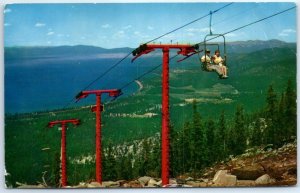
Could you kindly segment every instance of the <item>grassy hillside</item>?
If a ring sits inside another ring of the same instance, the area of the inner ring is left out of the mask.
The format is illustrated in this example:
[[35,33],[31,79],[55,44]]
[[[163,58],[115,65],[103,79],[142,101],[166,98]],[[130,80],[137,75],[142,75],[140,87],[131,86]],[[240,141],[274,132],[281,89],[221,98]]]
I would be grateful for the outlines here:
[[[229,74],[230,78],[226,80],[220,80],[215,73],[203,72],[196,57],[181,63],[171,62],[170,83],[170,101],[171,121],[178,130],[190,116],[192,110],[191,106],[194,99],[198,102],[198,108],[203,118],[213,118],[218,116],[221,110],[225,110],[226,116],[231,117],[237,104],[243,104],[247,112],[254,112],[264,104],[267,87],[272,83],[276,91],[281,92],[289,79],[296,83],[296,48],[272,48],[245,54],[232,54],[228,55]],[[60,132],[55,128],[49,129],[45,127],[48,122],[56,119],[73,118],[81,118],[82,124],[76,128],[70,127],[67,131],[67,155],[69,162],[76,157],[93,154],[95,141],[95,115],[91,112],[89,106],[80,108],[38,113],[18,114],[5,116],[5,155],[6,171],[11,174],[6,178],[11,183],[19,182],[33,184],[40,181],[44,171],[49,171],[53,164],[57,164],[54,160],[55,154],[60,152]],[[160,69],[154,74],[140,81],[143,86],[140,91],[130,96],[121,98],[105,106],[105,112],[103,112],[103,138],[105,148],[110,140],[114,144],[120,144],[124,142],[151,136],[160,131],[161,117],[160,107],[161,99],[161,80]],[[81,168],[72,168],[72,173],[77,173],[77,178],[72,181],[83,181],[93,175],[94,167],[86,165]],[[73,167],[70,163],[69,167]]]

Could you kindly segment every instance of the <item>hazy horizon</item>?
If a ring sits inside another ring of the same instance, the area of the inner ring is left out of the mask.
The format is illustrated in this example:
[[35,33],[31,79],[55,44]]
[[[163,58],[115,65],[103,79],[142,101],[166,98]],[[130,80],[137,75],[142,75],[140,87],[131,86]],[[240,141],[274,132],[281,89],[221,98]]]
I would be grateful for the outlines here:
[[[100,48],[107,49],[112,49],[125,48],[129,48],[134,49],[138,47],[139,45],[136,47],[120,47],[108,48],[100,46],[95,45],[83,44],[77,44],[71,45],[73,44],[67,45],[68,44],[64,44],[60,45],[34,45],[30,46],[22,45],[18,45],[6,46],[3,48],[9,48],[20,47],[18,48],[25,47],[65,47],[63,46],[68,47],[85,46]],[[288,42],[290,41],[285,41],[277,39],[262,40],[260,39],[251,39],[247,40],[242,40],[230,41],[226,41],[226,43],[246,42],[251,41],[265,41],[263,42],[272,41],[280,41],[286,43],[297,43],[297,41],[293,42],[294,41]],[[187,43],[191,45],[198,43]],[[168,44],[170,43],[166,43],[162,42],[162,44]],[[158,43],[157,41],[156,44]],[[180,43],[179,41],[178,43]],[[173,43],[174,45],[174,42]]]

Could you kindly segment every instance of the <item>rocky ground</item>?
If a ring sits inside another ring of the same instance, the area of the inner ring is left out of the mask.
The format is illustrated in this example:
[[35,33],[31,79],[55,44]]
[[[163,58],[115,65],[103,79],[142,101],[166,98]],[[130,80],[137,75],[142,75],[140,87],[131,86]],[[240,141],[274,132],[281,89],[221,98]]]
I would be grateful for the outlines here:
[[[272,146],[268,146],[263,148],[253,148],[246,151],[246,153],[231,159],[230,161],[216,165],[215,167],[207,169],[205,174],[203,176],[204,178],[213,179],[212,182],[207,183],[211,186],[225,186],[229,185],[238,186],[277,186],[296,185],[297,181],[297,147],[296,142],[287,144],[280,148],[272,150]],[[227,175],[231,177],[223,177]],[[236,181],[232,179],[232,178],[236,178]],[[227,182],[226,178],[228,179],[228,184]],[[217,172],[224,171],[221,173]],[[219,181],[218,178],[218,173],[219,175]],[[226,171],[226,174],[223,172]]]
[[[202,177],[202,178],[195,179],[187,175],[179,176],[178,178],[170,179],[170,184],[165,187],[219,187],[236,186],[240,187],[257,186],[281,186],[296,185],[297,181],[297,158],[296,160],[297,147],[296,142],[293,143],[289,143],[278,149],[274,149],[270,146],[259,148],[253,148],[248,150],[243,154],[229,159],[229,161],[217,164],[213,167],[206,169]],[[120,181],[106,181],[101,184],[96,182],[86,183],[81,183],[76,186],[69,186],[69,188],[120,188],[122,187],[127,188],[158,187],[162,187],[161,179],[144,176],[132,181],[118,180]],[[46,184],[42,184],[35,186],[23,184],[19,184],[19,188],[50,188]]]

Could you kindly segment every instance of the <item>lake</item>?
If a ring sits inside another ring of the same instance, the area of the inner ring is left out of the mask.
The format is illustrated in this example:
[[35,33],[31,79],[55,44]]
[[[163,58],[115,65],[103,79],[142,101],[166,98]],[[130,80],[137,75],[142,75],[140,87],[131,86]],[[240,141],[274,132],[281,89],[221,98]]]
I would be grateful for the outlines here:
[[[117,62],[120,58],[93,59],[89,58],[74,59],[66,58],[30,58],[28,59],[10,59],[5,60],[5,113],[22,113],[29,112],[44,111],[62,108],[70,102],[74,96],[91,82]],[[112,89],[119,88],[130,81],[159,63],[161,61],[158,57],[150,62],[150,57],[132,64],[129,57],[105,76],[92,85],[88,90],[97,89]],[[124,93],[123,97],[131,94],[138,89],[138,85],[134,83],[123,91]],[[69,107],[76,105],[94,104],[94,97],[90,96],[76,104],[72,103]],[[105,100],[107,97],[103,97]]]

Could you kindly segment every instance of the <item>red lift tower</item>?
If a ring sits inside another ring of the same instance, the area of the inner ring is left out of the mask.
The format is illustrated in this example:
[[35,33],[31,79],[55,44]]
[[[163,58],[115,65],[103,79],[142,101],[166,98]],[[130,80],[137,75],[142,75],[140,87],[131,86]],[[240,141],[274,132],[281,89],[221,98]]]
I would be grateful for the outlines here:
[[99,90],[83,91],[78,94],[77,94],[76,98],[78,102],[81,99],[85,98],[89,95],[92,94],[96,95],[96,106],[92,107],[92,109],[91,110],[96,113],[96,181],[100,183],[101,185],[102,181],[102,168],[101,149],[101,111],[103,111],[103,105],[101,105],[101,95],[106,93],[110,95],[109,96],[113,97],[117,97],[121,95],[121,90],[117,89],[112,89],[108,90]]
[[62,187],[68,186],[67,185],[67,179],[66,162],[66,128],[67,124],[71,123],[74,125],[79,125],[80,123],[81,122],[77,119],[71,119],[67,120],[63,120],[53,121],[48,123],[48,127],[51,128],[58,124],[61,125],[61,183]]
[[139,57],[144,54],[148,54],[156,49],[161,49],[163,53],[162,74],[162,118],[161,141],[162,153],[161,157],[162,185],[164,186],[169,184],[169,53],[170,49],[175,49],[179,50],[177,53],[184,56],[187,58],[199,52],[196,50],[198,49],[197,45],[177,44],[142,44],[139,48],[135,49],[132,53],[134,57],[132,60],[133,61]]

